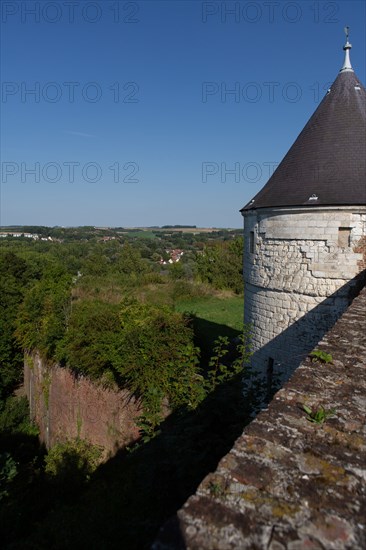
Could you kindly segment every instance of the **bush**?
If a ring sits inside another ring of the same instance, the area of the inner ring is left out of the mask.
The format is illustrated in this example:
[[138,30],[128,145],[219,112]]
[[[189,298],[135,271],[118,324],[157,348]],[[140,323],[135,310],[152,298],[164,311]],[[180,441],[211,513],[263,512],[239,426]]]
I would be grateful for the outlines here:
[[31,279],[31,274],[27,263],[11,251],[0,251],[0,297],[1,295],[0,307],[0,399],[3,400],[13,392],[15,388],[20,382],[22,377],[23,355],[21,347],[14,337],[15,323],[17,318],[19,306],[23,299],[25,288]]
[[196,298],[200,298],[212,295],[212,289],[207,284],[199,283],[195,283],[188,281],[183,280],[179,280],[172,283],[171,290],[171,294],[173,302],[176,302],[184,300],[190,300]]
[[31,423],[29,417],[29,404],[26,397],[9,397],[6,401],[0,404],[0,434],[22,433],[28,435],[37,435],[38,433],[36,426]]
[[134,300],[125,300],[122,304],[120,315],[122,329],[120,335],[119,352],[116,356],[115,366],[130,390],[141,397],[147,406],[153,407],[153,401],[161,404],[163,396],[168,398],[171,405],[177,405],[182,403],[188,387],[194,389],[197,384],[197,376],[198,372],[197,361],[198,351],[193,346],[193,332],[190,326],[190,319],[180,313],[174,312],[166,306],[159,307],[149,304],[144,304]]
[[196,270],[198,278],[203,282],[207,282],[218,289],[230,289],[239,294],[243,292],[243,281],[242,277],[243,259],[243,238],[239,237],[232,241],[216,243],[205,247],[202,253],[197,256]]
[[155,272],[151,272],[145,273],[140,276],[140,282],[139,280],[140,286],[141,286],[149,284],[163,284],[165,283],[165,279],[159,273]]
[[186,299],[190,299],[195,297],[195,289],[194,285],[187,281],[181,280],[176,280],[172,286],[171,294],[174,302],[179,300]]
[[17,464],[9,453],[5,452],[6,453],[0,453],[0,502],[9,495],[8,489],[10,484],[17,474]]
[[119,311],[119,305],[93,300],[84,300],[74,304],[70,317],[67,331],[62,341],[59,342],[56,353],[56,358],[60,361],[67,364],[72,370],[85,374],[94,379],[101,377],[106,370],[113,370],[118,344],[118,335],[120,330]]
[[87,482],[100,463],[102,454],[102,450],[99,446],[93,445],[89,442],[81,439],[71,439],[63,443],[59,443],[51,448],[45,458],[45,471],[51,481],[61,485],[69,484],[73,489]]
[[54,278],[45,278],[33,285],[25,295],[24,301],[20,307],[17,322],[16,336],[21,346],[25,349],[38,349],[45,356],[49,358],[53,357],[56,349],[57,343],[63,338],[65,331],[70,310],[71,297],[70,293],[71,277],[62,271],[54,273]]
[[198,400],[200,382],[198,363],[198,351],[193,345],[193,333],[188,316],[173,311],[167,306],[158,306],[140,302],[136,299],[127,298],[119,305],[96,301],[82,301],[74,305],[69,321],[68,329],[64,338],[57,347],[57,358],[74,370],[95,379],[100,379],[105,386],[112,386],[116,380],[142,400],[145,411],[154,427],[161,419],[163,399],[167,399],[172,408],[185,404],[194,405]]

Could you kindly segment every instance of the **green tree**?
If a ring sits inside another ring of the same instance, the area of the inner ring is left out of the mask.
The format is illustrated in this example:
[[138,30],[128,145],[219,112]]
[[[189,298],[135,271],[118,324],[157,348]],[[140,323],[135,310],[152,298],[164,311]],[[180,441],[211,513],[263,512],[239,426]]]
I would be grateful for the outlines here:
[[0,252],[0,294],[1,298],[0,303],[0,399],[4,399],[6,396],[11,394],[17,384],[21,381],[22,373],[23,356],[22,349],[15,336],[15,330],[19,307],[22,302],[25,290],[31,278],[31,271],[27,262],[11,251]]
[[118,335],[120,330],[119,311],[118,305],[95,300],[84,300],[74,304],[70,316],[66,333],[63,339],[58,344],[56,356],[61,362],[65,363],[74,370],[87,375],[94,379],[102,377],[105,372],[113,370],[113,364],[117,359]]
[[18,341],[23,349],[37,349],[45,356],[49,358],[53,357],[55,353],[57,344],[63,337],[65,332],[70,312],[71,302],[71,296],[70,292],[71,284],[71,276],[65,273],[63,269],[52,266],[48,273],[49,276],[37,282],[26,292],[24,300],[19,309],[16,324],[16,334]]
[[160,307],[128,299],[122,302],[120,314],[121,327],[118,362],[114,365],[131,391],[141,397],[144,405],[145,414],[154,428],[161,420],[163,400],[167,398],[171,407],[175,408],[184,404],[194,406],[199,402],[202,390],[202,386],[198,363],[198,351],[193,345],[193,332],[189,324],[189,319],[182,314],[171,311],[167,306]]
[[243,239],[240,237],[231,241],[217,242],[206,245],[202,253],[197,255],[196,268],[197,276],[202,282],[206,282],[219,289],[230,289],[239,294],[243,291],[242,272],[243,250]]
[[140,253],[137,249],[127,242],[123,246],[122,250],[116,263],[116,268],[119,273],[126,275],[132,275],[130,274],[139,275],[145,273],[149,270],[149,266],[147,262],[142,258]]
[[169,272],[169,278],[173,280],[173,281],[180,280],[184,278],[185,278],[185,272],[184,267],[182,262],[175,262],[177,263],[169,264],[168,274]]

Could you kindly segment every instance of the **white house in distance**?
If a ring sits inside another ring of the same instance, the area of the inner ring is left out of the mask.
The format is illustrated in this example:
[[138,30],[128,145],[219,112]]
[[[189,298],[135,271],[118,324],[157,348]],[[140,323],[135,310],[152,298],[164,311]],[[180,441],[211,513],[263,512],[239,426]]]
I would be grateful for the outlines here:
[[283,381],[287,379],[305,356],[309,353],[345,310],[356,292],[366,266],[366,90],[357,77],[350,63],[350,45],[347,34],[344,63],[336,79],[312,116],[266,185],[241,211],[244,218],[244,249],[245,322],[252,323],[253,367],[264,375],[270,385],[274,376]]

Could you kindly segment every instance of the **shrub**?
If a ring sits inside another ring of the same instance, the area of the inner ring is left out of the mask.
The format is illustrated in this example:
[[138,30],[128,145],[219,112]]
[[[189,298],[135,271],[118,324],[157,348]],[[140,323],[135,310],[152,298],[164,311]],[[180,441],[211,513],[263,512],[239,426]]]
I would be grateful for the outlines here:
[[165,279],[158,273],[152,271],[152,272],[145,273],[140,276],[140,286],[146,285],[149,284],[163,284],[165,283]]
[[54,482],[62,485],[66,483],[76,487],[81,485],[88,481],[91,475],[96,469],[100,463],[102,454],[102,449],[98,446],[94,445],[87,441],[80,439],[71,439],[63,443],[59,443],[51,448],[45,458],[45,471],[49,478]]
[[35,283],[26,294],[24,301],[20,307],[17,322],[16,335],[19,343],[26,349],[37,349],[45,356],[50,358],[54,356],[57,344],[64,336],[70,310],[71,297],[70,295],[71,277],[61,270],[54,274],[54,278],[45,278]]
[[322,350],[320,350],[316,349],[310,353],[310,357],[312,358],[312,361],[318,361],[322,363],[332,363],[333,360],[332,355]]
[[174,312],[166,306],[160,307],[149,304],[144,304],[132,299],[123,301],[120,316],[122,329],[120,335],[119,352],[116,356],[117,360],[114,365],[131,391],[142,398],[146,408],[154,411],[153,415],[157,417],[157,407],[160,411],[163,397],[168,397],[171,406],[178,406],[184,402],[195,401],[193,395],[197,390],[199,384],[198,353],[197,349],[193,347],[193,331],[189,325],[190,321],[187,317],[179,313]]
[[30,422],[29,417],[29,405],[26,397],[9,397],[4,403],[0,403],[0,431],[2,434],[21,433],[28,435],[37,435],[38,431],[35,425]]
[[193,345],[193,333],[188,316],[173,311],[167,306],[158,306],[140,302],[136,299],[127,298],[119,305],[96,301],[85,300],[75,304],[69,320],[68,329],[64,338],[57,347],[57,357],[76,371],[101,380],[104,385],[112,386],[116,380],[143,401],[144,411],[153,427],[161,421],[163,400],[167,398],[172,408],[185,404],[193,406],[199,401],[200,381],[198,362],[198,351]]
[[106,370],[113,370],[113,362],[117,359],[113,356],[117,353],[118,335],[120,330],[119,311],[119,305],[95,300],[84,300],[74,304],[70,317],[66,334],[57,347],[56,358],[60,361],[66,363],[71,369],[95,379],[101,377]]
[[3,453],[0,453],[0,502],[9,495],[8,489],[10,484],[17,474],[17,464],[10,454],[7,452]]
[[196,267],[196,272],[199,279],[203,282],[207,282],[216,288],[221,289],[230,289],[239,294],[243,292],[242,272],[243,258],[243,237],[239,237],[230,242],[226,242],[215,243],[205,247],[202,253],[197,256]]

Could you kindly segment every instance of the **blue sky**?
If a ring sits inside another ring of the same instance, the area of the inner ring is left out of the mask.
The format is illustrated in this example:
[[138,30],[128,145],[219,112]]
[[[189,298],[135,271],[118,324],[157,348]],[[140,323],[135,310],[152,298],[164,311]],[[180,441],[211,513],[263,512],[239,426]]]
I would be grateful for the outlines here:
[[358,77],[365,83],[365,3],[361,1],[243,1],[239,2],[155,1],[120,2],[105,0],[93,2],[33,1],[2,1],[1,194],[1,224],[51,225],[144,226],[174,224],[221,227],[241,227],[242,220],[239,210],[266,182],[271,170],[282,158],[318,104],[343,63],[344,25],[350,25],[351,59]]

